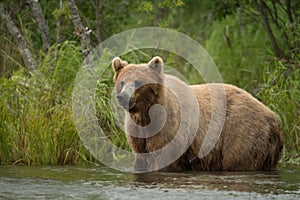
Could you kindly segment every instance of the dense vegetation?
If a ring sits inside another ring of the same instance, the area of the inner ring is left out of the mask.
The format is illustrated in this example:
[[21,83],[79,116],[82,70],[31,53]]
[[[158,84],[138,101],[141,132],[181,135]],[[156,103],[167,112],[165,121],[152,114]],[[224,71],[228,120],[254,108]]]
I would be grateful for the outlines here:
[[[200,43],[214,59],[226,83],[231,83],[247,90],[276,112],[280,116],[285,138],[285,146],[282,162],[300,163],[300,25],[300,3],[296,0],[212,0],[195,1],[191,0],[166,0],[90,1],[74,0],[39,1],[5,1],[0,4],[0,76],[0,163],[51,164],[63,164],[95,161],[79,140],[73,121],[71,94],[77,72],[89,50],[116,33],[137,27],[152,26],[166,27],[180,31],[188,35]],[[128,149],[123,132],[116,126],[110,107],[110,88],[113,84],[109,68],[106,77],[100,78],[96,92],[99,123],[110,132],[109,138],[120,147]],[[168,52],[141,50],[123,56],[131,62],[145,62],[154,54],[162,56],[168,65],[183,73],[190,83],[201,83],[200,77],[194,76],[193,69],[180,58]],[[84,38],[75,21],[74,3],[76,3],[81,23],[90,28],[88,37]],[[21,34],[15,34],[10,22],[14,22],[14,26]],[[37,4],[41,9],[39,14]],[[24,44],[28,51],[24,50]]]

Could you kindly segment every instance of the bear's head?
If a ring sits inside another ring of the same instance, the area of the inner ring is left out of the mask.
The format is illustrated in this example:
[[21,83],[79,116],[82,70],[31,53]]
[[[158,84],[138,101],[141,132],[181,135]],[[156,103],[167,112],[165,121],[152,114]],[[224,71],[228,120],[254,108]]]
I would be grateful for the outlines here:
[[163,83],[164,79],[163,68],[163,60],[157,56],[152,59],[146,64],[129,64],[118,57],[112,60],[112,67],[114,71],[114,78],[116,89],[117,95],[117,99],[119,103],[123,108],[131,113],[138,112],[142,110],[146,111],[154,104],[158,103],[163,94]]

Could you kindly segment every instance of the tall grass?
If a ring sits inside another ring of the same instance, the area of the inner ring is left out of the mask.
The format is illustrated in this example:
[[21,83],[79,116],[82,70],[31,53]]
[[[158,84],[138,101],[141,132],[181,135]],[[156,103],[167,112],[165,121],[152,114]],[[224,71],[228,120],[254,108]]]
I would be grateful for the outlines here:
[[[79,163],[94,160],[83,146],[77,134],[73,121],[71,95],[76,74],[83,61],[80,46],[76,43],[67,41],[61,44],[53,45],[40,63],[39,70],[30,74],[22,69],[16,70],[9,76],[0,78],[0,163],[51,164]],[[243,28],[238,24],[237,16],[229,16],[220,21],[214,21],[208,29],[204,31],[207,37],[203,46],[214,59],[226,83],[234,84],[251,92],[258,89],[257,97],[280,116],[285,138],[284,156],[282,161],[300,163],[300,99],[300,70],[296,64],[292,66],[269,57],[269,51],[270,45],[266,39],[265,33],[262,26],[248,26],[245,20]],[[99,123],[114,144],[124,149],[129,149],[123,132],[116,123],[114,114],[111,105],[111,89],[113,85],[111,68],[106,73],[98,82],[96,93],[96,106]],[[184,60],[178,56],[162,51],[143,50],[143,52],[133,52],[123,57],[132,63],[147,62],[154,55],[162,56],[167,66],[174,67],[187,78],[190,83],[198,83],[202,80]],[[294,55],[295,63],[299,62],[299,55]],[[9,66],[2,66],[3,70]],[[5,63],[14,62],[10,60]]]
[[282,160],[284,162],[290,162],[300,164],[300,80],[299,55],[290,55],[293,59],[293,63],[288,63],[284,61],[280,61],[272,56],[270,44],[265,33],[264,29],[261,25],[253,26],[254,25],[247,26],[246,20],[242,28],[238,23],[238,15],[231,15],[220,21],[215,21],[211,28],[211,33],[210,38],[206,41],[205,46],[206,50],[210,53],[217,65],[222,75],[224,82],[236,85],[247,90],[278,114],[281,120],[281,125],[284,135],[284,154]]
[[262,101],[278,114],[281,120],[281,126],[283,130],[284,136],[284,152],[282,161],[300,164],[300,97],[300,68],[296,65],[291,65],[287,63],[283,63],[280,61],[273,61],[266,64],[264,72],[264,79],[263,84],[259,91],[258,95]]
[[268,40],[266,40],[266,35],[264,27],[256,23],[257,26],[247,26],[247,21],[244,22],[243,26],[238,24],[238,17],[232,14],[221,21],[215,21],[210,28],[210,36],[204,45],[205,48],[212,57],[218,67],[223,78],[224,82],[236,85],[245,89],[250,90],[257,86],[262,80],[263,69],[263,64],[268,53],[266,47],[268,47]]
[[1,94],[0,105],[1,112],[0,117],[0,163],[15,163],[38,164],[62,164],[78,162],[85,160],[88,155],[86,151],[83,147],[77,135],[73,122],[70,96],[72,89],[72,84],[78,68],[81,64],[82,60],[80,49],[75,43],[67,42],[52,47],[40,67],[40,70],[30,74],[21,69],[17,71],[9,78],[1,78],[0,90]]
[[[99,124],[103,131],[106,135],[111,141],[112,143],[120,148],[129,150],[129,147],[126,140],[125,134],[122,129],[122,127],[119,127],[116,122],[118,116],[114,115],[115,114],[111,104],[112,95],[113,86],[114,84],[112,80],[111,75],[110,78],[106,79],[103,77],[99,80],[97,84],[97,88],[95,96],[96,96],[96,99],[95,104],[96,102],[97,117],[99,120]],[[119,125],[122,126],[122,124]]]

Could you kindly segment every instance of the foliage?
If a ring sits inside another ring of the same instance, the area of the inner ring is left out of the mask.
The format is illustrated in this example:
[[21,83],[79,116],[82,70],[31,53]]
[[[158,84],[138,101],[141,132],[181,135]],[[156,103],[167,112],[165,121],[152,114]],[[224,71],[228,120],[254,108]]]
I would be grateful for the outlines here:
[[[76,1],[83,23],[92,30],[91,37],[94,46],[112,35],[128,29],[146,26],[159,26],[178,30],[190,36],[200,43],[205,48],[215,61],[223,77],[224,82],[234,84],[251,92],[280,116],[285,138],[285,145],[283,161],[300,163],[300,140],[299,136],[300,116],[299,38],[299,4],[296,0],[286,1],[291,3],[289,7],[278,0],[270,1],[244,0],[240,1],[234,0],[195,1],[191,0],[159,0],[99,1],[93,0],[87,1]],[[92,157],[85,149],[79,139],[73,123],[71,95],[76,74],[84,59],[81,53],[80,38],[74,33],[74,29],[71,19],[67,0],[59,1],[39,1],[42,8],[49,27],[51,46],[47,53],[44,52],[40,31],[31,10],[26,1],[6,1],[2,3],[13,18],[16,25],[22,33],[39,65],[39,70],[30,72],[23,69],[25,65],[18,47],[0,19],[0,27],[1,34],[0,45],[0,163],[55,164],[75,163],[85,161],[93,161]],[[96,98],[96,106],[99,123],[113,143],[124,149],[128,149],[124,134],[115,121],[115,117],[111,105],[112,73],[110,67],[97,83]],[[171,53],[158,50],[146,49],[131,52],[121,57],[133,63],[148,62],[152,56],[159,55],[163,57],[166,65],[173,67],[187,78],[190,83],[199,83],[203,82],[191,66],[178,56]],[[262,3],[266,12],[261,12],[256,2]],[[271,27],[266,26],[265,16]],[[274,37],[270,37],[270,29]]]
[[125,149],[129,150],[129,147],[126,141],[126,138],[124,133],[121,128],[117,125],[115,121],[117,116],[115,116],[112,108],[111,101],[112,97],[111,94],[113,86],[112,78],[108,79],[103,79],[103,78],[97,82],[97,89],[95,93],[96,99],[95,103],[96,103],[97,116],[99,119],[99,124],[103,131],[113,144],[123,149]]
[[[266,55],[268,49],[258,48],[261,46],[263,47],[268,45],[268,43],[265,39],[266,36],[262,26],[258,25],[256,27],[250,26],[239,26],[238,21],[238,16],[228,16],[221,21],[215,21],[211,27],[212,30],[209,38],[204,45],[205,48],[212,57],[218,67],[223,77],[224,82],[233,84],[246,89],[247,90],[251,90],[259,83],[262,78],[263,68],[261,63],[263,63],[265,58],[260,55]],[[249,22],[245,21],[246,25]]]
[[73,123],[70,94],[72,88],[72,84],[78,68],[82,62],[82,58],[79,47],[74,44],[67,42],[61,45],[54,45],[42,63],[40,70],[29,75],[22,68],[14,72],[10,78],[2,78],[0,88],[1,93],[0,106],[1,110],[0,121],[0,163],[7,163],[46,164],[62,164],[78,162],[83,159],[84,160],[87,154],[78,137]]
[[249,0],[213,0],[214,7],[214,11],[217,18],[220,19],[221,19],[236,12],[236,9],[242,7],[247,3],[249,3]]
[[280,116],[281,120],[281,125],[283,129],[284,135],[285,147],[283,161],[287,161],[296,163],[300,162],[300,98],[299,100],[300,92],[300,68],[280,61],[273,61],[265,64],[264,79],[263,84],[259,91],[258,95],[261,100],[265,103]]

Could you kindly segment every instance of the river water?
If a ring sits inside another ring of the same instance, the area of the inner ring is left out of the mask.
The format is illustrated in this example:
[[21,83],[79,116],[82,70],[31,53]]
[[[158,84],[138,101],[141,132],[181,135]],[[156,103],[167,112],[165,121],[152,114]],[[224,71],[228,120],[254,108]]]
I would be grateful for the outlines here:
[[116,171],[104,166],[17,166],[0,166],[0,199],[131,199],[141,199],[145,200],[149,199],[153,200],[158,199],[198,199],[227,199],[300,199],[300,166],[288,165],[281,165],[278,171],[268,172],[196,172],[174,173],[163,173],[159,172],[143,174],[129,174]]

